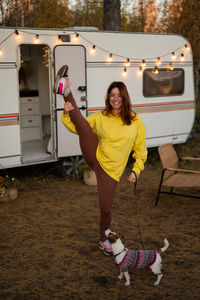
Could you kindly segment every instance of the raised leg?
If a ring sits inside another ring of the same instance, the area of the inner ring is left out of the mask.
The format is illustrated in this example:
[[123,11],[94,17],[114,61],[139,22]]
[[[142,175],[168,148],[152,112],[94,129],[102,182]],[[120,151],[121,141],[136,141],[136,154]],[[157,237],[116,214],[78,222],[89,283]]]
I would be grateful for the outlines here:
[[79,135],[79,140],[81,149],[85,160],[88,165],[93,169],[98,165],[98,162],[96,158],[96,151],[98,144],[98,140],[92,129],[87,121],[82,115],[79,109],[71,92],[70,92],[68,96],[63,98],[65,99],[63,100],[70,102],[74,106],[74,110],[70,111],[69,113],[71,120],[74,124]]
[[111,211],[115,192],[117,185],[117,181],[111,178],[101,167],[96,157],[96,152],[98,144],[98,140],[92,129],[86,119],[82,115],[70,90],[67,72],[68,68],[67,66],[63,66],[58,72],[54,88],[54,93],[58,94],[63,95],[65,102],[69,102],[73,105],[74,109],[69,112],[70,117],[75,126],[79,136],[79,141],[83,156],[87,164],[95,171],[97,179],[98,187],[99,198],[100,214],[101,212],[100,221],[100,240],[103,241],[107,239],[105,235],[105,230],[109,228],[111,221],[112,216]]

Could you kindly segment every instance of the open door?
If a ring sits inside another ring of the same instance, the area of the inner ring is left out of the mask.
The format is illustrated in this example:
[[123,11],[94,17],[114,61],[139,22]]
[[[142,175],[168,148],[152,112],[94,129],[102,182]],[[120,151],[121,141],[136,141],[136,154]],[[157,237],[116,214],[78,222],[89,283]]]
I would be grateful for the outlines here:
[[50,161],[54,159],[53,155],[53,151],[49,151],[48,148],[49,141],[52,135],[52,126],[51,103],[49,79],[50,66],[49,57],[49,47],[46,45],[41,45],[24,44],[20,45],[21,65],[19,72],[20,102],[20,109],[21,145],[22,153],[21,157],[23,165],[27,164],[38,163],[46,161]]
[[[60,67],[65,64],[69,66],[69,79],[71,83],[70,87],[72,91],[74,97],[84,117],[86,117],[87,102],[86,99],[86,55],[85,48],[80,45],[60,45],[55,47],[55,53],[54,51],[55,59],[55,76]],[[79,144],[79,140],[78,136],[69,132],[64,126],[61,120],[61,115],[63,111],[64,102],[62,97],[64,96],[56,95],[57,134],[57,153],[58,157],[68,157],[81,155],[81,150]]]

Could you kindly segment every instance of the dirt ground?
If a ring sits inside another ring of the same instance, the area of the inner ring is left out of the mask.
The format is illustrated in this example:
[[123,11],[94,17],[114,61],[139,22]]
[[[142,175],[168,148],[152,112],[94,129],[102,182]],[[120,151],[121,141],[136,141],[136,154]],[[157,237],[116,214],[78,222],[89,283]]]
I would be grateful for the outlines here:
[[[73,178],[63,179],[59,174],[56,169],[48,165],[23,168],[12,170],[23,184],[23,188],[20,192],[17,200],[4,203],[0,203],[0,299],[25,299],[29,300],[36,299],[81,299],[85,300],[94,299],[120,300],[133,299],[158,300],[156,299],[184,300],[199,299],[200,287],[199,283],[200,270],[199,266],[200,260],[200,200],[165,195],[161,195],[158,207],[154,206],[161,173],[160,163],[155,152],[150,151],[148,162],[139,180],[137,188],[137,198],[134,197],[133,185],[127,182],[128,168],[125,172],[119,185],[113,208],[113,215],[112,230],[123,233],[125,246],[134,249],[142,249],[142,244],[138,228],[138,219],[140,226],[142,239],[145,249],[157,249],[163,246],[163,239],[168,238],[170,246],[163,255],[163,267],[164,275],[158,287],[152,285],[156,278],[150,270],[136,270],[131,272],[131,285],[126,287],[123,280],[118,279],[119,269],[115,264],[113,258],[105,256],[97,247],[98,241],[98,233],[99,213],[96,187],[86,186],[80,178]],[[178,152],[185,155],[200,155],[200,135],[185,144],[177,147]],[[194,190],[193,193],[200,196],[200,190]]]

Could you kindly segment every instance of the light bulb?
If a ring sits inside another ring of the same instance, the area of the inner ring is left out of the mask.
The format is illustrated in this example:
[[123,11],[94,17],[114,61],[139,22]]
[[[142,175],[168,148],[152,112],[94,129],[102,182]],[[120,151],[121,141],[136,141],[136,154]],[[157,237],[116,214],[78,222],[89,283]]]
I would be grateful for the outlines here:
[[146,63],[144,59],[143,59],[140,65],[141,67],[145,67],[146,65]]
[[157,57],[156,64],[158,67],[159,65],[160,67],[161,63],[160,57]]
[[177,59],[176,58],[175,52],[172,52],[171,54],[171,58],[173,61]]
[[158,67],[156,65],[152,71],[153,74],[158,74],[159,72],[158,71]]
[[190,47],[186,44],[184,46],[184,50],[185,52],[189,52],[190,51]]
[[90,50],[90,53],[93,54],[97,53],[96,52],[96,46],[94,44]]
[[21,35],[20,35],[18,30],[15,30],[15,37],[17,40],[21,38]]
[[130,66],[130,59],[128,57],[125,63],[125,66]]
[[107,58],[107,62],[110,62],[108,63],[112,62],[112,52]]
[[184,55],[185,54],[181,53],[180,58],[181,61],[183,62],[185,59]]
[[60,35],[58,35],[57,40],[58,43],[62,43],[62,39],[61,39]]
[[39,38],[39,34],[36,34],[35,38],[34,43],[37,44],[40,42]]
[[141,75],[143,72],[143,70],[141,66],[140,66],[138,70],[138,74]]
[[168,66],[168,70],[172,71],[174,68],[171,62]]
[[79,38],[79,34],[77,32],[73,38],[74,41],[77,41]]
[[124,77],[128,76],[127,75],[127,68],[124,68],[122,75]]

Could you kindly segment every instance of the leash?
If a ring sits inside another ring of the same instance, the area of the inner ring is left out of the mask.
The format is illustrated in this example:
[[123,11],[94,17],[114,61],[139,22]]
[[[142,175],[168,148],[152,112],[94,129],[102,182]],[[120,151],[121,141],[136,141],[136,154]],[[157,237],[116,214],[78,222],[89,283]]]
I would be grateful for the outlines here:
[[141,229],[139,217],[139,211],[138,206],[137,195],[136,191],[137,183],[137,176],[135,172],[135,171],[132,170],[131,172],[133,172],[135,176],[136,180],[134,183],[134,195],[135,201],[134,200],[133,203],[135,202],[136,205],[136,213],[137,219],[138,231],[140,239],[140,242],[142,246],[142,247],[144,251],[144,245],[141,233]]

